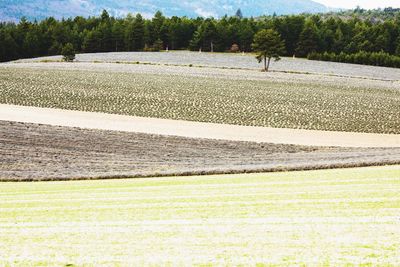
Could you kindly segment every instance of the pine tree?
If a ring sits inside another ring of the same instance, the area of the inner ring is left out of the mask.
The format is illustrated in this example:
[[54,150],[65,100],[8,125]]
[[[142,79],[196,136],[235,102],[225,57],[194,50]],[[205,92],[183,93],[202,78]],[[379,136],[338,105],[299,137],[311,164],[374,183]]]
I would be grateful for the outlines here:
[[396,48],[396,55],[399,56],[400,56],[400,36],[399,36],[396,43],[397,43]]
[[141,50],[144,48],[145,40],[144,41],[145,33],[145,26],[143,18],[140,14],[137,14],[133,23],[132,28],[132,36],[133,34],[132,41],[132,50],[137,51]]
[[315,24],[312,20],[308,20],[305,25],[303,31],[301,32],[299,42],[296,50],[296,54],[301,57],[306,57],[309,53],[316,52],[317,52],[318,48],[319,40],[318,32],[317,28]]
[[273,57],[276,61],[280,60],[280,56],[285,53],[285,47],[284,43],[281,38],[280,34],[274,30],[270,29],[268,30],[262,30],[257,33],[254,38],[254,42],[252,46],[254,51],[257,52],[256,59],[260,62],[264,61],[264,71],[268,72],[271,60]]
[[117,52],[123,50],[123,46],[124,38],[123,34],[124,30],[122,22],[118,21],[114,23],[111,30],[112,34],[113,45],[113,49],[111,49]]
[[152,50],[156,52],[157,52],[164,49],[164,44],[162,40],[161,39],[157,39],[154,43],[152,47]]
[[240,19],[244,18],[243,17],[243,14],[240,8],[236,11],[235,17],[239,18]]
[[194,51],[200,49],[203,51],[212,51],[215,44],[215,42],[217,38],[217,33],[215,25],[213,20],[209,19],[206,19],[200,26],[196,32],[195,33],[190,43],[190,49]]
[[71,43],[67,43],[62,49],[62,51],[61,53],[63,57],[63,60],[67,62],[72,62],[75,58],[75,51],[73,45]]
[[254,32],[250,24],[248,23],[241,23],[237,32],[241,49],[246,52],[251,50],[251,46],[254,36]]

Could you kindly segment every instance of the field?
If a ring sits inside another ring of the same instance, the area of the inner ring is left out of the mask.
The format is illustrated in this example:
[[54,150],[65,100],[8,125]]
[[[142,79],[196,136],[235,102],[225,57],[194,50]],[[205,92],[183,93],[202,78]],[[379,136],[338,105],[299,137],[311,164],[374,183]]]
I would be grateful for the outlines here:
[[227,173],[236,173],[295,170],[363,166],[369,166],[387,164],[400,164],[400,148],[348,148],[316,147],[245,142],[220,141],[216,140],[186,138],[111,131],[87,130],[82,129],[0,121],[0,181],[17,181],[60,180],[133,177]]
[[[147,127],[140,128],[140,134],[104,131],[109,127],[100,131],[29,124],[11,124],[3,117],[1,138],[0,180],[40,180],[154,176],[310,169],[395,164],[399,164],[399,148],[349,148],[317,147],[327,139],[333,141],[334,137],[326,135],[317,136],[310,134],[308,139],[320,139],[314,143],[303,136],[296,139],[293,132],[286,134],[278,134],[281,138],[261,139],[263,143],[237,142],[242,140],[221,141],[200,139],[199,135],[181,135],[172,128],[183,128],[181,120],[225,124],[226,137],[230,132],[228,125],[260,126],[273,128],[389,134],[393,145],[400,133],[400,77],[394,69],[350,65],[290,59],[284,59],[280,66],[286,70],[266,73],[257,70],[258,66],[252,55],[247,56],[203,53],[176,52],[172,53],[115,53],[78,55],[78,63],[51,62],[56,58],[44,58],[23,60],[16,63],[0,64],[0,103],[127,115],[176,120],[170,131],[156,132]],[[201,138],[222,139],[211,134],[212,128],[202,130]],[[383,139],[378,138],[372,147],[388,147]],[[282,136],[302,143],[282,140]],[[75,123],[74,127],[89,127]],[[346,144],[356,137],[351,136]],[[168,136],[154,136],[161,133]]]
[[68,64],[56,63],[1,64],[0,71],[0,103],[111,113],[149,117],[243,125],[337,131],[400,134],[400,88],[398,82],[312,75],[286,74],[269,74],[262,77],[260,71],[226,70],[205,68],[171,67],[164,71],[165,67],[140,65],[81,63]]
[[63,266],[68,264],[77,266],[178,265],[220,265],[225,266],[266,264],[320,266],[400,266],[400,223],[399,219],[400,203],[400,166],[353,169],[283,173],[124,180],[30,183],[0,183],[0,266]]
[[[24,60],[0,65],[0,105],[0,125],[0,262],[0,266],[277,266],[399,266],[400,236],[400,147],[400,70],[301,60],[287,58],[273,65],[273,72],[262,73],[252,55],[239,55],[176,52],[172,53],[118,53],[78,55],[76,63],[61,63],[57,57]],[[109,114],[132,115],[136,118]]]
[[[186,66],[191,65],[195,66],[243,69],[260,69],[261,67],[254,58],[254,54],[248,54],[244,55],[238,54],[214,53],[203,53],[180,51],[175,51],[167,53],[129,52],[107,53],[83,54],[78,54],[76,59],[80,62],[127,62],[134,63],[138,62],[145,63],[150,63],[160,65],[180,65]],[[328,62],[310,61],[302,59],[283,58],[280,62],[275,62],[270,66],[273,71],[312,73],[323,73],[337,76],[358,77],[364,77],[376,79],[393,80],[400,80],[400,69],[345,64]],[[58,61],[62,59],[59,55],[52,57],[45,57],[33,59],[25,59],[17,61],[18,63],[49,61]]]

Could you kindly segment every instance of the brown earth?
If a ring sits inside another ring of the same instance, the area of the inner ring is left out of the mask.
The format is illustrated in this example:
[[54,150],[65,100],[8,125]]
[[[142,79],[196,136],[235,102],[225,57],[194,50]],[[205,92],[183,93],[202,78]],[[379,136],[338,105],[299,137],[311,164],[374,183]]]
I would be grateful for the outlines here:
[[209,174],[277,171],[290,170],[302,170],[328,168],[400,164],[400,148],[344,148],[314,147],[245,142],[239,142],[154,135],[113,131],[94,130],[23,123],[0,121],[0,181],[35,181],[58,180],[142,177]]

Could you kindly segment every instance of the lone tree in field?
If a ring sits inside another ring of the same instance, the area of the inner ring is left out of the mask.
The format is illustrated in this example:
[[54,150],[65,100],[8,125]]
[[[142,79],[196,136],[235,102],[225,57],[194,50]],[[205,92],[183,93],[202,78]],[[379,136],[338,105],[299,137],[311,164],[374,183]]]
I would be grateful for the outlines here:
[[75,58],[75,51],[73,45],[71,43],[67,43],[62,49],[61,53],[63,57],[63,60],[67,62],[72,62]]
[[264,29],[255,34],[254,41],[252,45],[253,50],[257,53],[256,59],[260,62],[264,61],[264,71],[268,72],[271,60],[273,57],[276,61],[280,60],[280,56],[285,52],[285,45],[281,38],[279,33],[271,29],[266,30]]

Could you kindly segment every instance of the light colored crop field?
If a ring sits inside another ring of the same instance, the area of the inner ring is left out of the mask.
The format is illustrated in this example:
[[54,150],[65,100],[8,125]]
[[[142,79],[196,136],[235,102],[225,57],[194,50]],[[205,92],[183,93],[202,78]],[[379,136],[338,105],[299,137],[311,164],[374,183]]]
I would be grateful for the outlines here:
[[[82,54],[78,54],[76,59],[80,62],[136,62],[161,64],[184,65],[203,66],[250,69],[261,69],[262,65],[257,63],[253,54],[248,54],[244,55],[239,54],[219,53],[203,53],[183,51],[175,51],[167,53],[131,52],[104,53]],[[289,71],[315,73],[320,73],[356,77],[366,77],[378,79],[400,80],[400,69],[338,63],[315,61],[309,61],[305,59],[301,59],[283,58],[281,61],[272,63],[271,68],[274,71]],[[35,62],[61,60],[61,56],[55,56],[51,57],[45,57],[33,59],[23,59],[16,62]]]
[[399,266],[400,236],[400,166],[286,173],[148,179],[36,183],[0,183],[0,266],[63,266],[69,264],[80,266],[172,266],[201,264],[227,266],[239,265],[274,264],[286,266],[360,266]]
[[[227,74],[226,70],[215,70],[214,77],[209,70],[199,76],[195,76],[186,73],[199,71],[195,68],[169,67],[177,69],[183,73],[164,73],[162,67],[148,66],[152,73],[137,73],[134,66],[130,65],[130,72],[118,72],[118,68],[125,69],[125,64],[90,64],[94,70],[100,65],[104,67],[111,66],[113,72],[105,68],[96,71],[80,70],[81,63],[60,65],[67,68],[61,70],[48,68],[30,68],[12,67],[19,64],[5,64],[0,69],[0,103],[109,113],[148,117],[266,127],[374,133],[400,134],[400,94],[398,83],[379,81],[380,86],[372,81],[370,86],[364,81],[359,85],[354,81],[347,83],[347,79],[338,79],[327,82],[323,77],[321,81],[314,80],[307,82],[306,78],[296,79],[296,75],[286,74],[278,79],[260,78],[258,72],[255,78],[252,71],[239,71]],[[139,65],[139,70],[148,67]],[[235,74],[239,76],[232,79]]]

